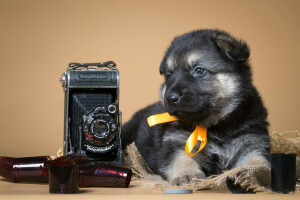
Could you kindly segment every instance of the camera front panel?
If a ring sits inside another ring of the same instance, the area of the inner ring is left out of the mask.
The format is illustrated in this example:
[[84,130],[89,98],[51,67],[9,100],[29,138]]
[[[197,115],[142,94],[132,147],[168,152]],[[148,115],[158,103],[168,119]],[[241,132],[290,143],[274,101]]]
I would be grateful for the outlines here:
[[88,159],[92,161],[111,161],[120,160],[121,143],[120,138],[120,115],[118,103],[119,88],[118,71],[116,70],[104,70],[87,69],[83,70],[68,70],[65,74],[65,96],[65,123],[64,154],[78,153],[87,155]]

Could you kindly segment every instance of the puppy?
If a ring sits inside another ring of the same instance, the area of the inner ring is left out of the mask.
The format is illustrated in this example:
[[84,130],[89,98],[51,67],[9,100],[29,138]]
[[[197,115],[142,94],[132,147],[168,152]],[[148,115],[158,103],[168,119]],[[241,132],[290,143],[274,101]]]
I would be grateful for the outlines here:
[[[128,123],[123,126],[121,135],[124,147],[134,141],[149,168],[175,185],[191,182],[192,178],[205,178],[210,175],[218,174],[225,170],[243,166],[258,165],[269,166],[269,141],[267,115],[267,111],[256,89],[252,83],[250,64],[248,60],[250,51],[246,43],[233,37],[226,32],[218,30],[198,30],[175,37],[165,54],[160,66],[160,73],[166,78],[161,87],[161,101],[147,107],[137,112]],[[185,151],[185,143],[197,124],[207,128],[207,143],[203,150],[191,158]],[[147,122],[147,117],[165,112],[177,117],[178,121],[156,125],[150,128]]]

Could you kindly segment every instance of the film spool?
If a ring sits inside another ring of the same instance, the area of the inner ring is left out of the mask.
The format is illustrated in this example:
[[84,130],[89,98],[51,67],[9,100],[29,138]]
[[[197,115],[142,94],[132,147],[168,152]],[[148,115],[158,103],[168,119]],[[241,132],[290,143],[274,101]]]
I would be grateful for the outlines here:
[[52,193],[78,193],[79,191],[79,166],[77,165],[53,165],[49,166],[49,192]]

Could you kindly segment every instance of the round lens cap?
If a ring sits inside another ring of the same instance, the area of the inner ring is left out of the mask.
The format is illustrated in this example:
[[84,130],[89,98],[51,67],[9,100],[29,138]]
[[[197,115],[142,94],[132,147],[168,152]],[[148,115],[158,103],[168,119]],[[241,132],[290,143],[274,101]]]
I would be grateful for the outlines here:
[[164,192],[164,194],[192,194],[193,192],[193,190],[189,189],[165,189]]

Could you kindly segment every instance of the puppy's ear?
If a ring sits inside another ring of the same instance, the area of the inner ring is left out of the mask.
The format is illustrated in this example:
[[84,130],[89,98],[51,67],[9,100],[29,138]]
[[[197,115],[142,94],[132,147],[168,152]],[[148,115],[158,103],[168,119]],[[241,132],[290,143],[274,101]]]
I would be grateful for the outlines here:
[[234,38],[228,34],[224,33],[220,33],[222,34],[216,34],[213,36],[214,40],[215,43],[217,47],[225,57],[231,61],[236,62],[242,62],[247,60],[250,54],[250,50],[247,44],[244,42],[240,40],[238,40]]

